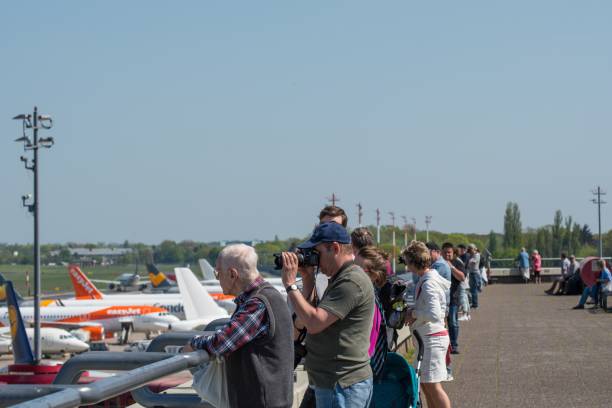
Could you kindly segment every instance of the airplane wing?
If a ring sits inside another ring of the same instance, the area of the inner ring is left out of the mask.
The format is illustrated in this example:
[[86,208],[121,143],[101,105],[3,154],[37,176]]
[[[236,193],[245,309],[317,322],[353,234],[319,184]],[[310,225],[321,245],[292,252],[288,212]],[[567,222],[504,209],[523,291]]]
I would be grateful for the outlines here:
[[93,282],[101,283],[110,284],[120,285],[122,283],[120,282],[115,280],[115,281],[108,280],[90,279]]
[[102,324],[95,322],[88,321],[82,322],[66,322],[57,321],[53,322],[43,322],[41,325],[44,327],[54,327],[63,329],[67,330],[71,330],[89,327],[95,326],[102,327]]

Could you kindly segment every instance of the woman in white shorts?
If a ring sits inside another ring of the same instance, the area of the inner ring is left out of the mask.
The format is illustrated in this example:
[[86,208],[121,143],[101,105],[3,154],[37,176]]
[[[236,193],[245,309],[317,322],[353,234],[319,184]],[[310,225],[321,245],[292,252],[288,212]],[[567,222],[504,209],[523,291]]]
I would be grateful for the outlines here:
[[431,261],[430,253],[423,242],[413,241],[402,253],[404,259],[409,270],[419,276],[415,292],[415,306],[407,311],[406,320],[413,332],[417,331],[423,340],[423,361],[421,367],[421,387],[426,398],[428,408],[451,408],[451,403],[441,384],[447,378],[446,357],[449,345],[449,336],[445,326],[446,298],[445,293],[450,287],[450,282],[439,275],[435,269],[430,269]]

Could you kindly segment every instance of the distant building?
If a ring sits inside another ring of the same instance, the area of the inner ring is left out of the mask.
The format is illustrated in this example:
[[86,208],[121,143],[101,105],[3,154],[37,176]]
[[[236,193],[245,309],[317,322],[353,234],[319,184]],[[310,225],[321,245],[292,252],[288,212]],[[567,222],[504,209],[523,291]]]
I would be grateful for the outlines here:
[[[133,252],[132,248],[90,248],[92,249],[81,247],[83,248],[67,248],[71,256],[82,266],[87,266],[99,264],[104,265],[113,264],[118,258]],[[49,253],[50,256],[58,256],[60,253],[59,249]]]
[[239,240],[231,240],[229,241],[220,241],[218,242],[218,246],[224,247],[228,245],[237,244],[243,244],[254,247],[258,244],[264,242],[260,240],[247,240],[243,241]]

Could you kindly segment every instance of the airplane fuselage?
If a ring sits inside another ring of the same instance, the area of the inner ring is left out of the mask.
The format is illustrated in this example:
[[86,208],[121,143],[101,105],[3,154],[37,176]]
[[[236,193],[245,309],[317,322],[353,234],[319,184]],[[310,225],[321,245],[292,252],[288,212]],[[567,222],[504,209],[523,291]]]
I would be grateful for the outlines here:
[[[180,320],[175,316],[171,315],[164,309],[157,307],[131,304],[133,305],[93,306],[86,306],[44,307],[40,309],[41,322],[76,328],[91,325],[100,325],[108,332],[119,332],[124,324],[130,324],[135,332],[143,332],[164,331],[168,329],[169,325]],[[21,307],[21,313],[24,321],[29,322],[34,320],[32,307]],[[6,327],[9,323],[9,310],[5,307],[0,309],[0,323]]]

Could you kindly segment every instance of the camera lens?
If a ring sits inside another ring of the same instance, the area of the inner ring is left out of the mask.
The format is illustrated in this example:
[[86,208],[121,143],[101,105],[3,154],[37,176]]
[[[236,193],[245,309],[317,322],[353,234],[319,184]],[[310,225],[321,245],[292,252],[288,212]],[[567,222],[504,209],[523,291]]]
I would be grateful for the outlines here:
[[277,254],[273,254],[274,258],[275,269],[278,270],[282,269],[283,265],[283,260],[281,254],[275,253]]
[[298,266],[303,267],[305,264],[305,259],[303,254],[301,253],[297,253],[298,262]]

